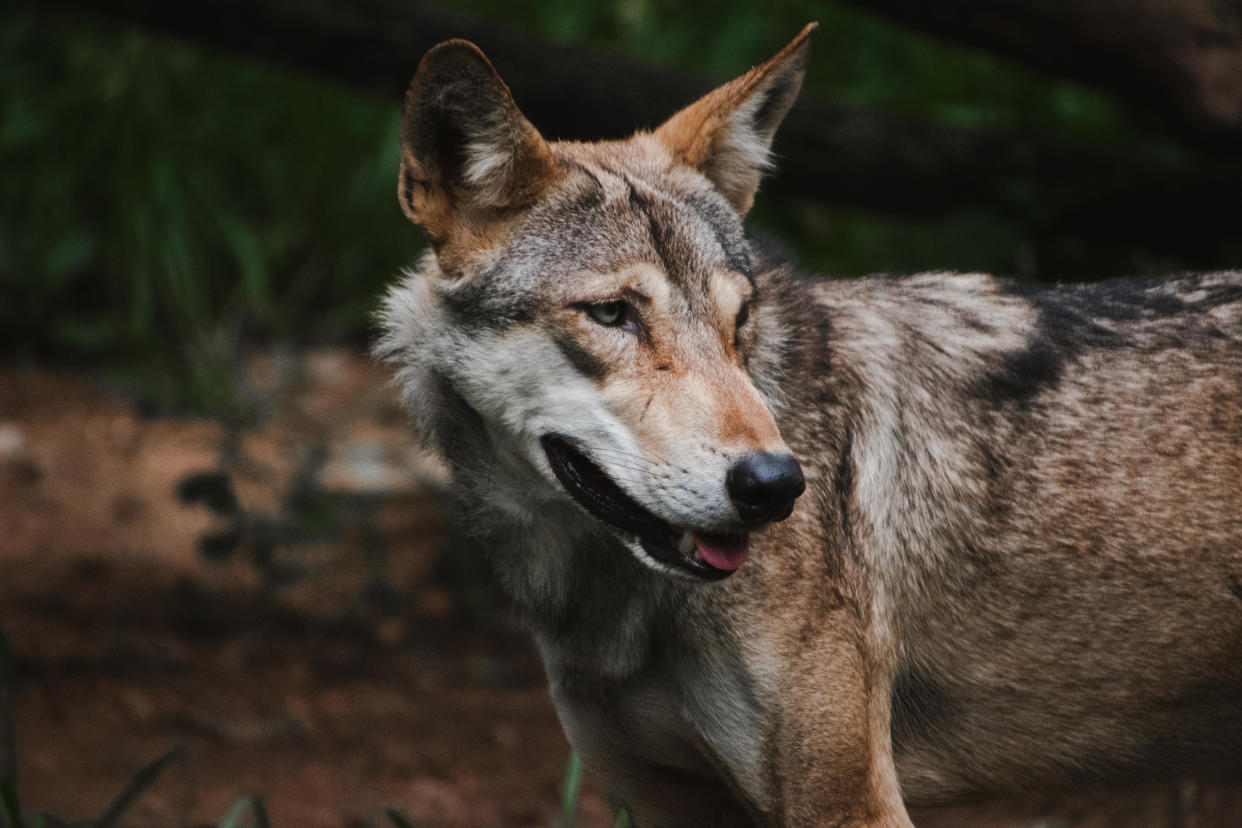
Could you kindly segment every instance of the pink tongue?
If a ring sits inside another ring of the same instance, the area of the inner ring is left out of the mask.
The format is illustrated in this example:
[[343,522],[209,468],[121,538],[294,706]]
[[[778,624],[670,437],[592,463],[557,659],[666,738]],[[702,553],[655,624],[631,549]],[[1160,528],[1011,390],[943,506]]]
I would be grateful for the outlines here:
[[696,550],[700,558],[714,568],[726,571],[733,571],[739,568],[746,559],[748,552],[748,535],[744,533],[724,535],[708,535],[695,533],[694,538]]

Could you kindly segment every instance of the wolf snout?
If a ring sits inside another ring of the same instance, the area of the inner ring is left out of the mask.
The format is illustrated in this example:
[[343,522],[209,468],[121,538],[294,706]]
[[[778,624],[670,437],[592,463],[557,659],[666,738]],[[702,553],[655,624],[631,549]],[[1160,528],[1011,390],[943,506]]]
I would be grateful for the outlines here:
[[795,500],[806,488],[800,464],[792,455],[766,452],[755,452],[741,459],[730,468],[726,477],[726,490],[740,517],[745,523],[761,523],[782,520],[791,513]]

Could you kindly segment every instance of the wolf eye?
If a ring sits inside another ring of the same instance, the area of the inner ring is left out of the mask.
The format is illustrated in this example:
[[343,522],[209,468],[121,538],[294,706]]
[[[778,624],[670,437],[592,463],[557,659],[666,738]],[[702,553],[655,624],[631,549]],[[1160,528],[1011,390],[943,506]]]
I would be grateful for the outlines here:
[[585,308],[586,313],[597,323],[606,327],[619,327],[625,324],[631,317],[627,303],[621,300],[615,300],[606,302],[587,304]]

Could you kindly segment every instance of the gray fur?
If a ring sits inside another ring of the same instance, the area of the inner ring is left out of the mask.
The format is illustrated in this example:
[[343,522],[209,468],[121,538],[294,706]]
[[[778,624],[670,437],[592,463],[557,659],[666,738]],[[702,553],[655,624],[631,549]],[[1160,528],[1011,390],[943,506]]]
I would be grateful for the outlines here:
[[[420,430],[450,464],[461,517],[492,556],[517,610],[535,635],[570,742],[630,802],[639,825],[908,825],[903,805],[1134,779],[1149,774],[1242,773],[1242,271],[1040,289],[974,273],[814,282],[755,254],[732,207],[702,175],[671,161],[650,135],[621,144],[549,145],[563,172],[532,206],[498,224],[475,249],[441,248],[389,293],[377,354],[393,363]],[[732,416],[741,432],[768,416],[802,465],[808,488],[789,519],[754,533],[750,560],[723,583],[701,584],[667,570],[577,506],[551,474],[538,437],[549,432],[571,436],[634,499],[673,525],[720,532],[733,526],[722,477],[748,437],[714,443],[706,434]],[[581,321],[577,304],[634,273],[650,294],[634,338]],[[658,452],[639,439],[651,409],[672,437]],[[678,398],[680,382],[699,382],[703,400]],[[749,319],[734,331],[732,301],[747,305]]]

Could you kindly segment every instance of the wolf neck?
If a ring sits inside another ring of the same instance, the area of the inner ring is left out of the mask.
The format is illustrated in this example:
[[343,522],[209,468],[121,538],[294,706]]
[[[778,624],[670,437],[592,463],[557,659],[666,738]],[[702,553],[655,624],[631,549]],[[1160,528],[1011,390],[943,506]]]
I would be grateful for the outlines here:
[[682,603],[678,593],[693,586],[653,571],[636,560],[631,553],[505,446],[504,437],[495,433],[459,397],[451,401],[441,439],[456,484],[458,517],[485,549],[518,616],[533,631],[546,659],[556,658],[555,670],[614,677],[628,676],[641,669],[649,657],[655,627],[663,614]]
[[[786,272],[763,275],[762,283],[774,307],[773,329],[787,332],[773,338],[754,377],[765,395],[777,401],[778,422],[793,451],[808,465],[820,465],[812,476],[828,497],[806,496],[804,502],[832,504],[826,513],[814,516],[820,541],[831,555],[853,552],[869,570],[893,576],[874,597],[876,614],[897,623],[895,606],[909,614],[946,555],[984,531],[966,518],[987,511],[965,507],[990,495],[976,486],[996,476],[995,461],[968,435],[1007,427],[991,413],[966,411],[951,401],[993,367],[997,354],[1027,347],[1029,304],[998,294],[992,281],[965,275],[811,284],[790,281]],[[459,491],[463,519],[485,545],[514,606],[544,647],[575,669],[619,676],[637,669],[649,656],[658,627],[683,606],[700,602],[703,589],[648,569],[518,456],[461,399],[447,390],[439,436]]]
[[915,618],[935,581],[956,577],[946,560],[971,561],[990,546],[989,535],[1016,473],[998,453],[1025,424],[1012,411],[988,401],[985,388],[1005,355],[1028,350],[1037,315],[1029,303],[989,276],[928,274],[899,280],[872,279],[824,284],[817,290],[818,310],[832,318],[831,346],[836,397],[842,399],[842,423],[851,436],[848,454],[850,490],[836,499],[849,505],[854,547],[873,576],[875,612],[898,632]]

